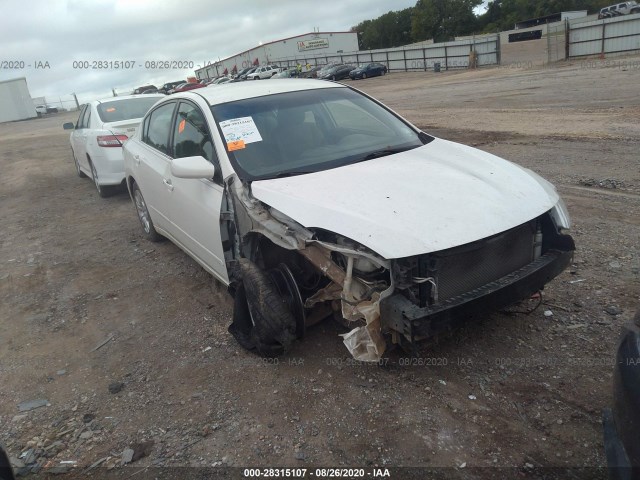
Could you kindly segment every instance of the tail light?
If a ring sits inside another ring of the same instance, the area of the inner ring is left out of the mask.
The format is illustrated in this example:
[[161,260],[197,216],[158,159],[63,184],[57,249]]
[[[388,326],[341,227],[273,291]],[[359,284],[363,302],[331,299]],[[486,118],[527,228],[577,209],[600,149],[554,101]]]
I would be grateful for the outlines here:
[[97,136],[97,142],[99,146],[104,147],[121,147],[124,141],[125,141],[129,138],[125,135],[108,135],[104,136]]

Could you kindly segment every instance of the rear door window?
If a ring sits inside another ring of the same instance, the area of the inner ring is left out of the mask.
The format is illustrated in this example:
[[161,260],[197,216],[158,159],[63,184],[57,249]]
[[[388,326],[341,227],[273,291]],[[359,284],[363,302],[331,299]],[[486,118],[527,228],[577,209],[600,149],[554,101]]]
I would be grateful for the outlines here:
[[175,108],[175,102],[164,104],[152,111],[149,117],[148,129],[146,135],[143,141],[152,147],[165,154],[170,156],[170,146],[169,141],[172,123],[172,119]]

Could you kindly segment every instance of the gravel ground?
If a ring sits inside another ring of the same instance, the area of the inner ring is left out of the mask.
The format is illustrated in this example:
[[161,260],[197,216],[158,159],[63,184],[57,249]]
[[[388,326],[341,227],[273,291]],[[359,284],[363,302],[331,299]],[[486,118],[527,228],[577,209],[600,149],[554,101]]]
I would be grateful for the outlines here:
[[[394,478],[407,478],[419,471],[393,472],[394,467],[433,468],[447,477],[480,478],[534,474],[540,467],[586,468],[573,478],[605,478],[600,411],[611,402],[612,361],[618,334],[640,303],[640,171],[638,167],[640,99],[626,96],[627,89],[609,88],[629,81],[629,70],[574,64],[555,69],[517,70],[499,68],[437,74],[394,74],[354,83],[437,136],[474,145],[537,171],[556,184],[572,212],[577,249],[573,266],[546,287],[541,306],[527,315],[537,302],[526,301],[422,346],[420,358],[411,360],[394,350],[378,366],[352,362],[340,339],[341,327],[328,321],[314,327],[287,357],[268,361],[243,351],[227,332],[232,302],[225,289],[171,243],[151,244],[142,239],[132,203],[125,192],[102,200],[88,180],[75,177],[67,134],[60,126],[75,117],[70,113],[0,126],[0,211],[4,220],[0,235],[0,438],[22,472],[66,473],[71,478],[88,470],[126,478],[146,467],[157,477],[169,471],[182,478],[201,470],[170,470],[180,467],[269,467],[390,467]],[[41,407],[20,413],[21,402],[43,400]]]

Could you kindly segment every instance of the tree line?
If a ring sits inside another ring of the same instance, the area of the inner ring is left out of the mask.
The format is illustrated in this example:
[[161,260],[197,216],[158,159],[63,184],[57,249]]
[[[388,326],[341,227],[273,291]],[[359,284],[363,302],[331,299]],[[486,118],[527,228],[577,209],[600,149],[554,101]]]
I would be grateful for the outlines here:
[[601,8],[612,3],[612,0],[493,0],[489,1],[485,12],[477,16],[473,11],[482,4],[482,0],[418,0],[415,6],[397,11],[391,11],[377,18],[363,21],[350,30],[358,32],[360,50],[394,47],[430,39],[439,42],[452,40],[457,36],[488,33],[512,29],[516,22],[561,12],[575,10],[587,10],[589,14],[597,12]]

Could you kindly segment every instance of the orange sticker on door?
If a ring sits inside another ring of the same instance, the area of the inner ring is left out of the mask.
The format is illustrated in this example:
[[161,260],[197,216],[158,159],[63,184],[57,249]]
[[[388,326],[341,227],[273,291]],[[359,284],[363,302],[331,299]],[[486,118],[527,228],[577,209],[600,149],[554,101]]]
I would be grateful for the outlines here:
[[179,124],[178,132],[181,133],[184,131],[186,123],[186,119],[183,119]]
[[230,152],[236,150],[243,149],[245,148],[245,144],[244,140],[239,140],[235,141],[229,142],[227,144],[228,149]]

